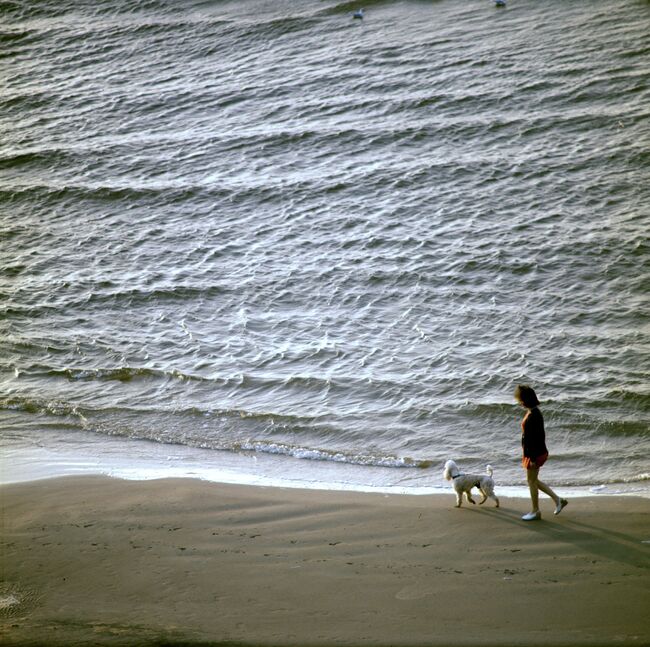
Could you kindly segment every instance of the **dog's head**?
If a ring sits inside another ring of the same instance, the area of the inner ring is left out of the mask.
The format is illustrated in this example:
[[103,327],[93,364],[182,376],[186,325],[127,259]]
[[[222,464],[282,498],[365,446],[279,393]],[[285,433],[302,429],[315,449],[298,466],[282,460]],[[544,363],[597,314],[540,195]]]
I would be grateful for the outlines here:
[[457,466],[453,460],[449,460],[445,463],[443,475],[446,480],[451,480],[460,473]]

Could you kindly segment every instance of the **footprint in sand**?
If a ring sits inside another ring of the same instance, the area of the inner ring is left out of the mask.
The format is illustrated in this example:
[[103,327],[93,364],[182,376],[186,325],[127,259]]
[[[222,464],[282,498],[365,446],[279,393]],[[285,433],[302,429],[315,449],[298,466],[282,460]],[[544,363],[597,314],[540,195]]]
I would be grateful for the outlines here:
[[23,613],[34,606],[38,598],[34,592],[24,589],[14,584],[6,583],[0,583],[0,618],[5,617],[10,617],[18,613]]
[[22,614],[33,608],[38,602],[39,597],[34,592],[12,583],[3,581],[0,585],[0,618],[6,618],[11,617],[19,613]]
[[411,600],[420,599],[432,594],[433,592],[425,583],[414,583],[403,588],[395,595],[396,599],[405,600]]
[[5,611],[9,610],[14,607],[20,603],[20,599],[11,593],[7,595],[0,595],[0,611]]

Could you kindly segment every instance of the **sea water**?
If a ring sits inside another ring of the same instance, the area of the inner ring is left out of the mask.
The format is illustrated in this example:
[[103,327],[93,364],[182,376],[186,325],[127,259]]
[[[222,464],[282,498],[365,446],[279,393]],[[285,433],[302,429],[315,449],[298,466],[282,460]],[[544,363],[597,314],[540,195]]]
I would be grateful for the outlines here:
[[520,409],[512,397],[516,383],[530,383],[541,398],[551,458],[543,470],[549,483],[598,491],[650,492],[650,336],[648,293],[650,273],[650,4],[636,0],[512,1],[503,10],[486,1],[151,0],[147,2],[33,0],[0,2],[0,252],[0,428],[5,482],[60,473],[102,472],[133,477],[190,475],[238,482],[431,491],[444,486],[441,467],[449,457],[473,472],[492,464],[498,487],[516,487],[524,482],[520,461]]

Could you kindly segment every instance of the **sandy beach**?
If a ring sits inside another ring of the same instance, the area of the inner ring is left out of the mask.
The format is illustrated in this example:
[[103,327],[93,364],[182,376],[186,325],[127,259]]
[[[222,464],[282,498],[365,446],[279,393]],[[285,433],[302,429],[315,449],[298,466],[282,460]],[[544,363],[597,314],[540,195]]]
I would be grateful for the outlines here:
[[642,645],[650,643],[650,501],[631,497],[577,498],[556,518],[549,500],[544,501],[544,520],[527,524],[519,521],[528,504],[525,499],[504,499],[499,510],[491,504],[454,509],[454,495],[415,496],[316,491],[225,485],[186,479],[126,481],[84,475],[2,486],[2,583],[0,591],[0,635],[3,645],[149,645],[178,644],[344,645]]

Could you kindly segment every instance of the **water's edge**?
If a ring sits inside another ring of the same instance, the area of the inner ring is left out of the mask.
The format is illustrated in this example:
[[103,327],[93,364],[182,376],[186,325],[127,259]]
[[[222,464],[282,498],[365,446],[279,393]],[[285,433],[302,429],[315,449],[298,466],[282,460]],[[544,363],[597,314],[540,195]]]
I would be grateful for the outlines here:
[[[5,454],[0,473],[0,486],[71,476],[88,476],[95,475],[138,481],[172,478],[187,478],[225,484],[310,490],[341,491],[395,495],[431,496],[452,494],[451,486],[443,481],[436,466],[423,470],[398,470],[383,468],[366,470],[362,480],[350,478],[350,471],[328,463],[311,465],[297,476],[289,477],[286,462],[295,463],[295,459],[274,456],[264,457],[222,454],[218,463],[211,459],[212,452],[176,447],[172,456],[167,452],[168,448],[142,443],[129,457],[118,451],[89,452],[42,447],[11,451]],[[564,497],[611,496],[633,496],[650,499],[650,490],[642,483],[610,483],[590,486],[552,486]],[[503,485],[495,478],[497,496],[527,499],[529,494],[522,477],[522,486]],[[143,448],[148,452],[147,456],[142,454]]]

